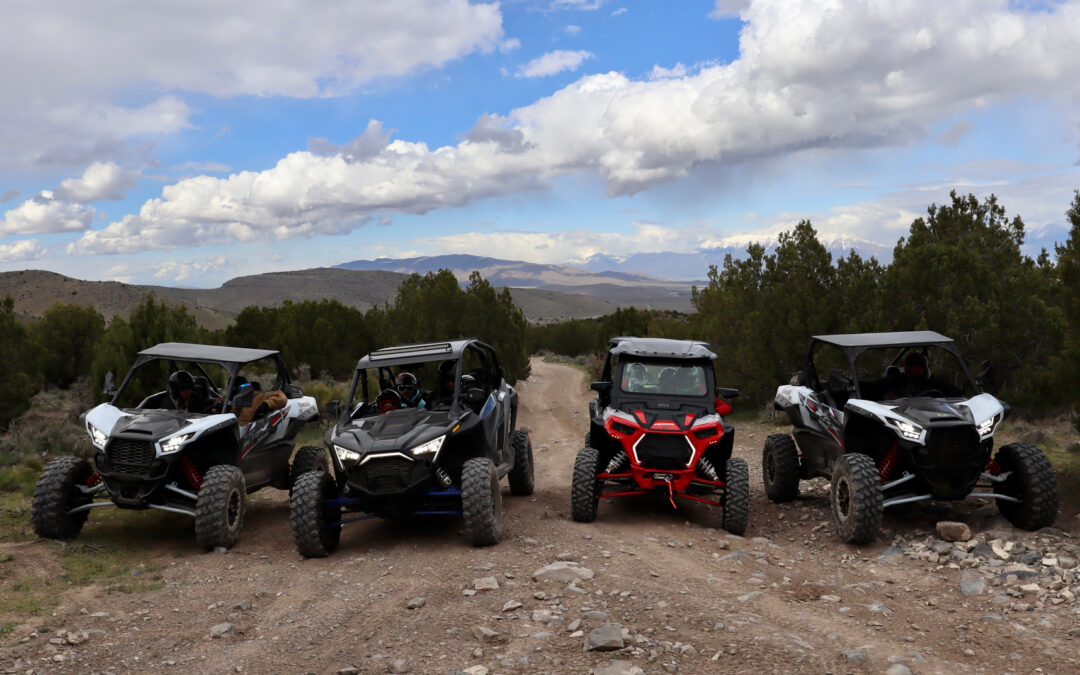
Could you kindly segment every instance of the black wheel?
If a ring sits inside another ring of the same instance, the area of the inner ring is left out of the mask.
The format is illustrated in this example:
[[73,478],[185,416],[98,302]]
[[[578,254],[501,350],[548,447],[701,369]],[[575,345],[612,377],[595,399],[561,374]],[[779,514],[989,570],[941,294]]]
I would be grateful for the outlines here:
[[341,520],[341,506],[328,506],[324,503],[333,498],[336,492],[333,479],[324,471],[314,470],[301,475],[294,484],[290,502],[290,520],[293,538],[299,552],[305,558],[324,557],[335,550],[340,540],[341,525],[326,527]]
[[229,465],[217,465],[210,468],[204,476],[201,488],[197,496],[195,520],[195,529],[197,542],[206,550],[212,550],[218,547],[230,548],[237,543],[245,511],[245,480],[240,468]]
[[778,503],[793,501],[799,494],[800,462],[798,450],[793,439],[786,434],[769,435],[765,442],[762,457],[763,480],[767,496],[772,501]]
[[578,522],[592,522],[596,519],[602,486],[602,482],[596,478],[598,472],[599,454],[596,449],[586,446],[576,455],[572,484],[571,505],[572,519]]
[[75,457],[62,457],[51,462],[43,471],[36,485],[32,502],[31,519],[35,533],[44,538],[63,539],[75,537],[79,532],[87,519],[88,510],[72,514],[67,513],[73,508],[87,504],[92,501],[91,497],[81,492],[78,486],[84,486],[93,472],[90,463],[83,459]]
[[462,506],[466,536],[474,546],[483,546],[496,544],[501,540],[503,529],[503,507],[498,475],[494,463],[488,458],[471,458],[464,463],[461,482]]
[[723,526],[725,530],[733,534],[742,535],[747,528],[749,515],[749,468],[746,460],[739,458],[730,458],[725,464],[725,494],[723,512]]
[[330,461],[326,451],[322,446],[303,446],[296,452],[291,464],[289,485],[291,495],[293,487],[300,476],[310,471],[321,471],[329,474]]
[[834,526],[839,537],[847,543],[858,544],[870,543],[876,536],[881,522],[883,509],[880,476],[874,461],[869,456],[858,453],[849,453],[840,456],[833,465],[831,487],[831,501]]
[[1019,528],[1034,530],[1051,525],[1056,518],[1059,502],[1056,478],[1052,466],[1042,451],[1034,445],[1023,443],[1011,443],[1001,447],[995,457],[1003,472],[1011,472],[1004,482],[995,484],[994,492],[1019,499],[1020,503],[997,500],[997,505],[1003,516]]
[[517,430],[512,433],[511,441],[514,457],[514,464],[508,475],[508,482],[512,494],[522,496],[534,494],[534,463],[530,436],[527,430]]

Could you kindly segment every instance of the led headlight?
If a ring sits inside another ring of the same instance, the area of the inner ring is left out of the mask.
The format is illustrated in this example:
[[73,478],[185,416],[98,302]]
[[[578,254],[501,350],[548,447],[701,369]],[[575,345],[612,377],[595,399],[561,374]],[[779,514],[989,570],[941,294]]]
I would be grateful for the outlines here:
[[912,440],[919,440],[923,431],[922,428],[906,421],[888,417],[886,417],[886,421],[897,429],[904,438]]
[[981,439],[992,434],[998,423],[1002,420],[1002,413],[997,413],[997,414],[980,422],[977,426],[977,431]]
[[175,452],[179,450],[183,444],[190,440],[194,437],[195,433],[187,433],[170,438],[160,443],[162,454],[166,454]]
[[419,455],[430,454],[435,456],[441,448],[445,438],[445,434],[437,438],[412,448],[410,452],[414,455]]
[[340,461],[345,462],[357,462],[360,458],[361,454],[338,445],[334,443],[333,447]]
[[107,435],[92,424],[91,423],[87,423],[88,432],[90,433],[92,444],[99,449],[103,449],[108,440]]

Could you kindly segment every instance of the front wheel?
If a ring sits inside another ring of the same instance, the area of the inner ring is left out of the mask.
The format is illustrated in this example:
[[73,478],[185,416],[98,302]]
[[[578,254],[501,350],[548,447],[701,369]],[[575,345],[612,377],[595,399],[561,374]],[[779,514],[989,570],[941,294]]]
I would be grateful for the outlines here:
[[725,464],[725,494],[723,510],[723,528],[731,534],[742,535],[748,526],[749,510],[749,467],[745,459],[739,458],[731,458]]
[[326,505],[334,496],[334,482],[325,471],[313,470],[300,476],[294,486],[290,501],[290,522],[294,541],[300,554],[305,558],[325,557],[336,549],[340,541],[341,525],[341,507]]
[[244,475],[239,468],[231,465],[217,465],[210,468],[203,477],[202,485],[197,496],[195,519],[196,540],[205,550],[213,550],[219,547],[230,548],[238,542],[246,507],[245,498],[246,489]]
[[765,442],[762,455],[762,472],[766,494],[771,501],[778,503],[793,501],[799,494],[800,469],[799,452],[792,437],[786,434],[769,435]]
[[74,538],[80,531],[87,519],[88,512],[68,513],[73,508],[87,504],[93,499],[81,491],[80,486],[85,486],[93,471],[91,465],[84,459],[73,457],[62,457],[51,462],[42,473],[36,485],[32,502],[31,519],[35,533],[44,538],[59,539]]
[[512,494],[522,496],[533,495],[534,487],[534,466],[533,453],[529,433],[525,430],[515,430],[511,437],[511,443],[514,459],[513,467],[508,474],[508,482]]
[[573,520],[580,522],[592,522],[596,519],[602,483],[597,477],[599,461],[598,451],[594,448],[586,446],[576,456],[572,481],[571,510]]
[[1056,478],[1052,466],[1042,451],[1034,445],[1023,443],[1011,443],[1001,447],[995,458],[1002,471],[1011,473],[1004,482],[995,484],[994,492],[1020,499],[1018,503],[997,499],[997,506],[1002,515],[1016,526],[1028,530],[1034,530],[1051,525],[1056,518],[1059,502]]
[[863,544],[872,542],[878,531],[882,517],[883,505],[880,476],[872,457],[858,453],[849,453],[840,456],[833,465],[831,487],[831,501],[833,521],[838,536],[847,543]]
[[465,461],[462,472],[461,488],[462,508],[466,535],[474,546],[484,546],[497,544],[501,539],[503,531],[503,506],[498,474],[493,462],[487,458],[473,458]]
[[293,458],[290,469],[290,478],[289,485],[291,494],[296,482],[301,476],[310,471],[321,471],[328,474],[330,470],[330,463],[326,450],[319,446],[303,446],[298,450]]

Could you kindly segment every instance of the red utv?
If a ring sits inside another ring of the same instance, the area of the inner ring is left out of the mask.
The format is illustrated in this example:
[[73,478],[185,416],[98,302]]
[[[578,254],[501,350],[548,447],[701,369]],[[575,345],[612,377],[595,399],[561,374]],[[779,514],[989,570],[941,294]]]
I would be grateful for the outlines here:
[[697,501],[719,508],[723,518],[717,524],[733,534],[742,534],[747,527],[749,506],[749,470],[745,460],[731,457],[734,429],[722,419],[732,408],[721,399],[737,397],[738,390],[716,387],[712,361],[718,357],[705,342],[651,338],[621,337],[611,339],[600,381],[591,385],[598,395],[590,407],[590,431],[586,437],[586,445],[576,456],[572,489],[572,518],[578,522],[592,522],[596,517],[600,499],[662,492],[676,508],[676,497]]

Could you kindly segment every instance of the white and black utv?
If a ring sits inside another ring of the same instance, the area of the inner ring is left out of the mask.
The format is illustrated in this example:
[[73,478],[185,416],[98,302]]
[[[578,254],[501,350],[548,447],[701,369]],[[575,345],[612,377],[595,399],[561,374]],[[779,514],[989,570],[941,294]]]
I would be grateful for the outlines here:
[[[466,535],[473,545],[491,545],[500,541],[504,527],[500,478],[506,476],[513,495],[530,495],[533,491],[533,454],[527,430],[515,430],[518,399],[516,390],[505,381],[493,347],[472,338],[451,341],[397,346],[375,351],[358,360],[347,403],[330,402],[327,411],[340,417],[325,437],[332,459],[332,473],[314,471],[299,477],[292,495],[291,514],[293,537],[300,553],[306,557],[325,557],[338,546],[342,524],[355,520],[423,515],[463,515]],[[402,390],[401,382],[409,382],[409,390]]]
[[972,376],[952,339],[931,331],[813,336],[805,365],[790,384],[778,387],[774,406],[786,413],[794,427],[792,435],[769,435],[763,451],[763,476],[767,494],[774,503],[792,500],[798,495],[799,481],[820,476],[830,478],[833,519],[839,537],[850,543],[868,543],[877,535],[884,507],[924,500],[956,501],[971,497],[996,499],[1000,512],[1017,527],[1032,530],[1053,524],[1058,508],[1057,484],[1052,467],[1041,450],[1027,443],[1004,444],[994,455],[994,432],[1010,408],[979,387],[990,366],[986,362],[978,379]]
[[[268,485],[287,490],[296,475],[329,464],[324,449],[317,447],[302,448],[290,466],[295,438],[303,424],[318,419],[317,403],[290,380],[284,361],[278,351],[166,342],[140,352],[120,387],[113,391],[111,373],[106,379],[106,394],[112,398],[83,415],[94,451],[92,460],[66,456],[50,463],[40,477],[33,496],[32,522],[39,537],[70,538],[78,534],[92,508],[114,505],[126,509],[155,509],[193,516],[197,540],[206,550],[233,546],[238,539],[245,510],[245,495]],[[182,373],[193,383],[184,401],[199,401],[179,410],[167,386]],[[267,405],[243,412],[261,398],[260,376],[268,381],[267,392],[280,391],[285,405],[271,410]],[[250,421],[240,425],[237,412]]]

